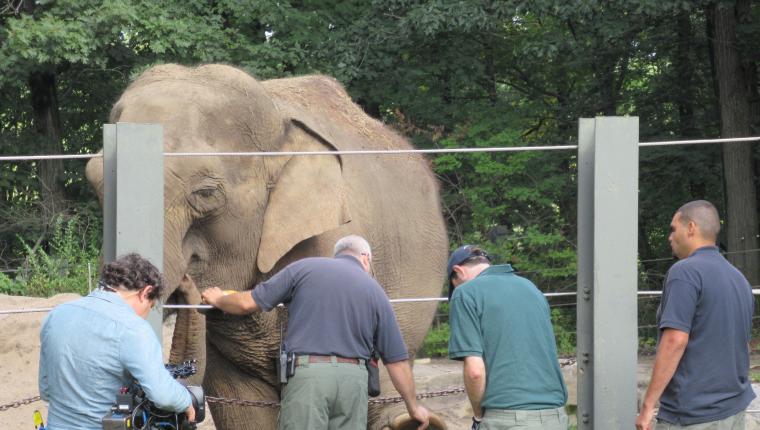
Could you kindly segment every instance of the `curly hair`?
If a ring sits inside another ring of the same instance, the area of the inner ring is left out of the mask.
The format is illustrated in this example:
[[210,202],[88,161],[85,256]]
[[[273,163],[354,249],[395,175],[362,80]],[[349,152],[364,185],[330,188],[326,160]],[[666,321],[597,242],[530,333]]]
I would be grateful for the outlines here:
[[139,290],[149,285],[155,287],[148,293],[148,298],[152,300],[160,297],[163,290],[163,277],[157,268],[149,261],[138,254],[134,253],[130,253],[122,256],[104,266],[101,279],[104,283],[112,288],[122,287],[128,290]]

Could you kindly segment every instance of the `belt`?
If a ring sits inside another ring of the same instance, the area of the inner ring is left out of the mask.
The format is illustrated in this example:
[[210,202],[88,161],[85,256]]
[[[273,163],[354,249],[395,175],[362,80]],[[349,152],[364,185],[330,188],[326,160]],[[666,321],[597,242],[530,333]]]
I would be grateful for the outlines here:
[[338,356],[322,355],[302,355],[298,357],[298,364],[304,363],[302,361],[307,361],[309,363],[334,363],[332,362],[341,363],[354,364],[356,365],[363,364],[363,360],[355,358],[346,358]]

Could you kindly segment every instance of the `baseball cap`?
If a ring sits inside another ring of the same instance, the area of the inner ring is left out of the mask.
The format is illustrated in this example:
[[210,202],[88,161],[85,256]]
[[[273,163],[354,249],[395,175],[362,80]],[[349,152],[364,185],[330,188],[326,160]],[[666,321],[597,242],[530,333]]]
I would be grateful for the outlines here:
[[486,252],[474,245],[463,245],[456,249],[451,255],[448,261],[446,274],[449,281],[449,298],[451,298],[454,290],[454,286],[451,280],[453,272],[453,267],[456,265],[460,265],[470,258],[472,257],[481,256],[487,258],[490,262],[491,258]]

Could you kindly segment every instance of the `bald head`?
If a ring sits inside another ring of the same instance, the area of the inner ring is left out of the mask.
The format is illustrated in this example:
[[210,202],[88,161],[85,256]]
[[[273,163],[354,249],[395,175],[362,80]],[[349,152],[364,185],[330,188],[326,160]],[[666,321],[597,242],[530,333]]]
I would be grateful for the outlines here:
[[350,235],[342,238],[337,241],[334,248],[334,255],[336,256],[342,254],[349,254],[358,257],[365,254],[371,261],[371,249],[369,243],[363,237],[356,235]]
[[698,200],[689,202],[680,207],[676,213],[680,215],[680,220],[683,225],[687,225],[690,222],[694,222],[703,238],[713,242],[717,242],[718,235],[720,231],[720,221],[717,209],[712,203],[704,200]]

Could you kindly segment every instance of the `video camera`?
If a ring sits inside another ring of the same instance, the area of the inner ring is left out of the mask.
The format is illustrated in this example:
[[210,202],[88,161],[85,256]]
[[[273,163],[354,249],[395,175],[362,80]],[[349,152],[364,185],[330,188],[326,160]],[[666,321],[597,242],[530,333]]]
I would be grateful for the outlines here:
[[[205,397],[202,387],[196,386],[186,386],[191,395],[192,403],[196,413],[196,422],[191,424],[184,413],[171,412],[159,409],[147,398],[142,388],[137,381],[133,381],[130,387],[122,387],[116,398],[116,402],[109,413],[102,420],[102,430],[196,430],[196,424],[202,422],[205,417]],[[175,379],[185,379],[197,372],[196,360],[190,360],[176,365],[166,364],[166,368]]]

